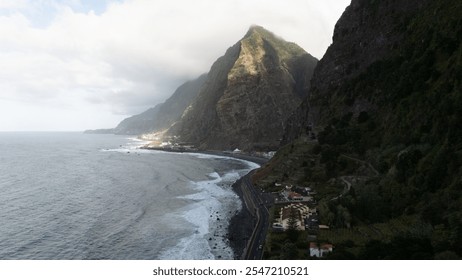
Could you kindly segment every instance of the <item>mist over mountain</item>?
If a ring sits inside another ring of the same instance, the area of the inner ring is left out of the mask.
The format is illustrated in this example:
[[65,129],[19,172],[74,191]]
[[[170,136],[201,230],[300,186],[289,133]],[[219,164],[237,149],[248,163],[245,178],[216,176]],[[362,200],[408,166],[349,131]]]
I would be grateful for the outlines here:
[[184,111],[197,96],[207,76],[208,75],[204,74],[194,80],[186,82],[176,89],[172,96],[168,98],[165,102],[157,105],[138,115],[133,116],[122,121],[114,130],[114,134],[129,134],[134,135],[164,130],[169,128],[173,124],[181,117]]
[[246,35],[213,64],[208,74],[203,75],[197,79],[186,83],[179,87],[169,99],[142,113],[123,120],[116,128],[88,131],[86,133],[109,133],[135,135],[166,131],[166,136],[176,136],[180,142],[192,144],[200,149],[240,149],[250,151],[257,150],[266,151],[278,149],[284,131],[286,120],[298,107],[310,88],[310,82],[317,60],[294,43],[287,42],[259,26],[252,26]]
[[185,82],[185,83],[178,87],[172,95],[166,101],[155,106],[137,115],[135,115],[125,119],[114,128],[112,129],[105,129],[89,130],[85,133],[104,133],[126,135],[138,135],[151,132],[162,131],[167,129],[177,121],[178,121],[187,107],[197,96],[208,74],[204,74],[194,80]]
[[206,81],[198,96],[186,110],[181,120],[167,132],[171,135],[176,135],[180,137],[181,141],[193,143],[202,149],[233,149],[238,148],[244,150],[269,150],[277,148],[284,132],[285,122],[298,106],[306,95],[310,86],[310,80],[317,60],[295,44],[287,42],[259,26],[252,26],[242,40],[227,50],[226,54],[218,59],[211,68]]

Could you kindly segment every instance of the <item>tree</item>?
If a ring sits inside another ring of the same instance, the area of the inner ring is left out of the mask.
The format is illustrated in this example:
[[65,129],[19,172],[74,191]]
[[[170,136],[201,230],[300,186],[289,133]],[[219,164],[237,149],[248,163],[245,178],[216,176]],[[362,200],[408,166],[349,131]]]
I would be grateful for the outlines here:
[[295,242],[298,238],[299,234],[298,229],[300,212],[295,208],[290,206],[290,210],[288,222],[288,227],[287,234],[289,238],[292,242]]
[[282,260],[293,260],[298,258],[298,252],[297,248],[295,244],[290,242],[286,242],[283,246],[281,250],[281,254],[280,256]]

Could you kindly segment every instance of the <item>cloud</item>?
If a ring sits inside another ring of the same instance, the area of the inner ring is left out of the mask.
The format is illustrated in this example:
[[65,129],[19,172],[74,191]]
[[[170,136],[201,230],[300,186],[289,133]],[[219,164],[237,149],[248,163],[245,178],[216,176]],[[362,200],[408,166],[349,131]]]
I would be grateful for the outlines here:
[[[0,0],[0,91],[0,102],[8,100],[17,106],[34,106],[37,110],[45,108],[67,108],[67,112],[81,112],[82,106],[93,115],[99,112],[104,120],[113,119],[114,114],[128,115],[138,113],[164,100],[184,81],[195,77],[209,70],[212,63],[245,34],[251,24],[261,25],[289,41],[295,42],[320,59],[330,43],[334,24],[349,2],[348,0],[295,0],[279,1],[257,0],[228,0],[224,1],[208,0],[173,0],[169,1],[149,0],[103,1],[75,0]],[[94,125],[113,126],[117,124],[106,124],[96,121]]]
[[0,10],[6,10],[17,9],[21,9],[25,8],[27,3],[26,0],[0,0]]

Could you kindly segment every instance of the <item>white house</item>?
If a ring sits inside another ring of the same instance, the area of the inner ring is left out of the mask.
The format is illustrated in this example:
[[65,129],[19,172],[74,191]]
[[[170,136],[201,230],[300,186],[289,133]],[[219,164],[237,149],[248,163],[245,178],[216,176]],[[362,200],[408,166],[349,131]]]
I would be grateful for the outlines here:
[[333,250],[333,246],[332,244],[324,243],[320,244],[320,246],[318,246],[318,244],[314,242],[310,242],[310,257],[314,257],[321,258],[325,256],[327,254],[332,252]]

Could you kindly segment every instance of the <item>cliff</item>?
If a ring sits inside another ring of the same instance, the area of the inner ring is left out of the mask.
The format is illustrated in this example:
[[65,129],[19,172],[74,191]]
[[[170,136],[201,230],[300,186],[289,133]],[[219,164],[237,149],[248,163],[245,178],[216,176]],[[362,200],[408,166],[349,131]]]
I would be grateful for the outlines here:
[[[389,0],[379,1],[353,0],[336,25],[332,44],[316,67],[308,96],[288,121],[284,139],[285,146],[254,178],[258,185],[271,189],[276,182],[310,185],[316,190],[321,222],[331,226],[331,233],[321,233],[319,238],[336,244],[336,258],[459,258],[462,254],[462,184],[460,180],[462,173],[462,130],[460,126],[462,119],[462,52],[461,41],[462,35],[461,2],[454,0],[417,0],[403,1]],[[412,249],[407,244],[415,244]]]
[[193,143],[203,149],[233,149],[238,148],[242,150],[271,150],[277,148],[285,128],[284,123],[298,106],[310,87],[310,80],[317,60],[295,44],[287,42],[261,27],[253,25],[243,39],[227,50],[226,54],[215,62],[211,68],[206,81],[197,98],[185,111],[181,120],[169,130],[168,134],[180,136],[183,142]]

